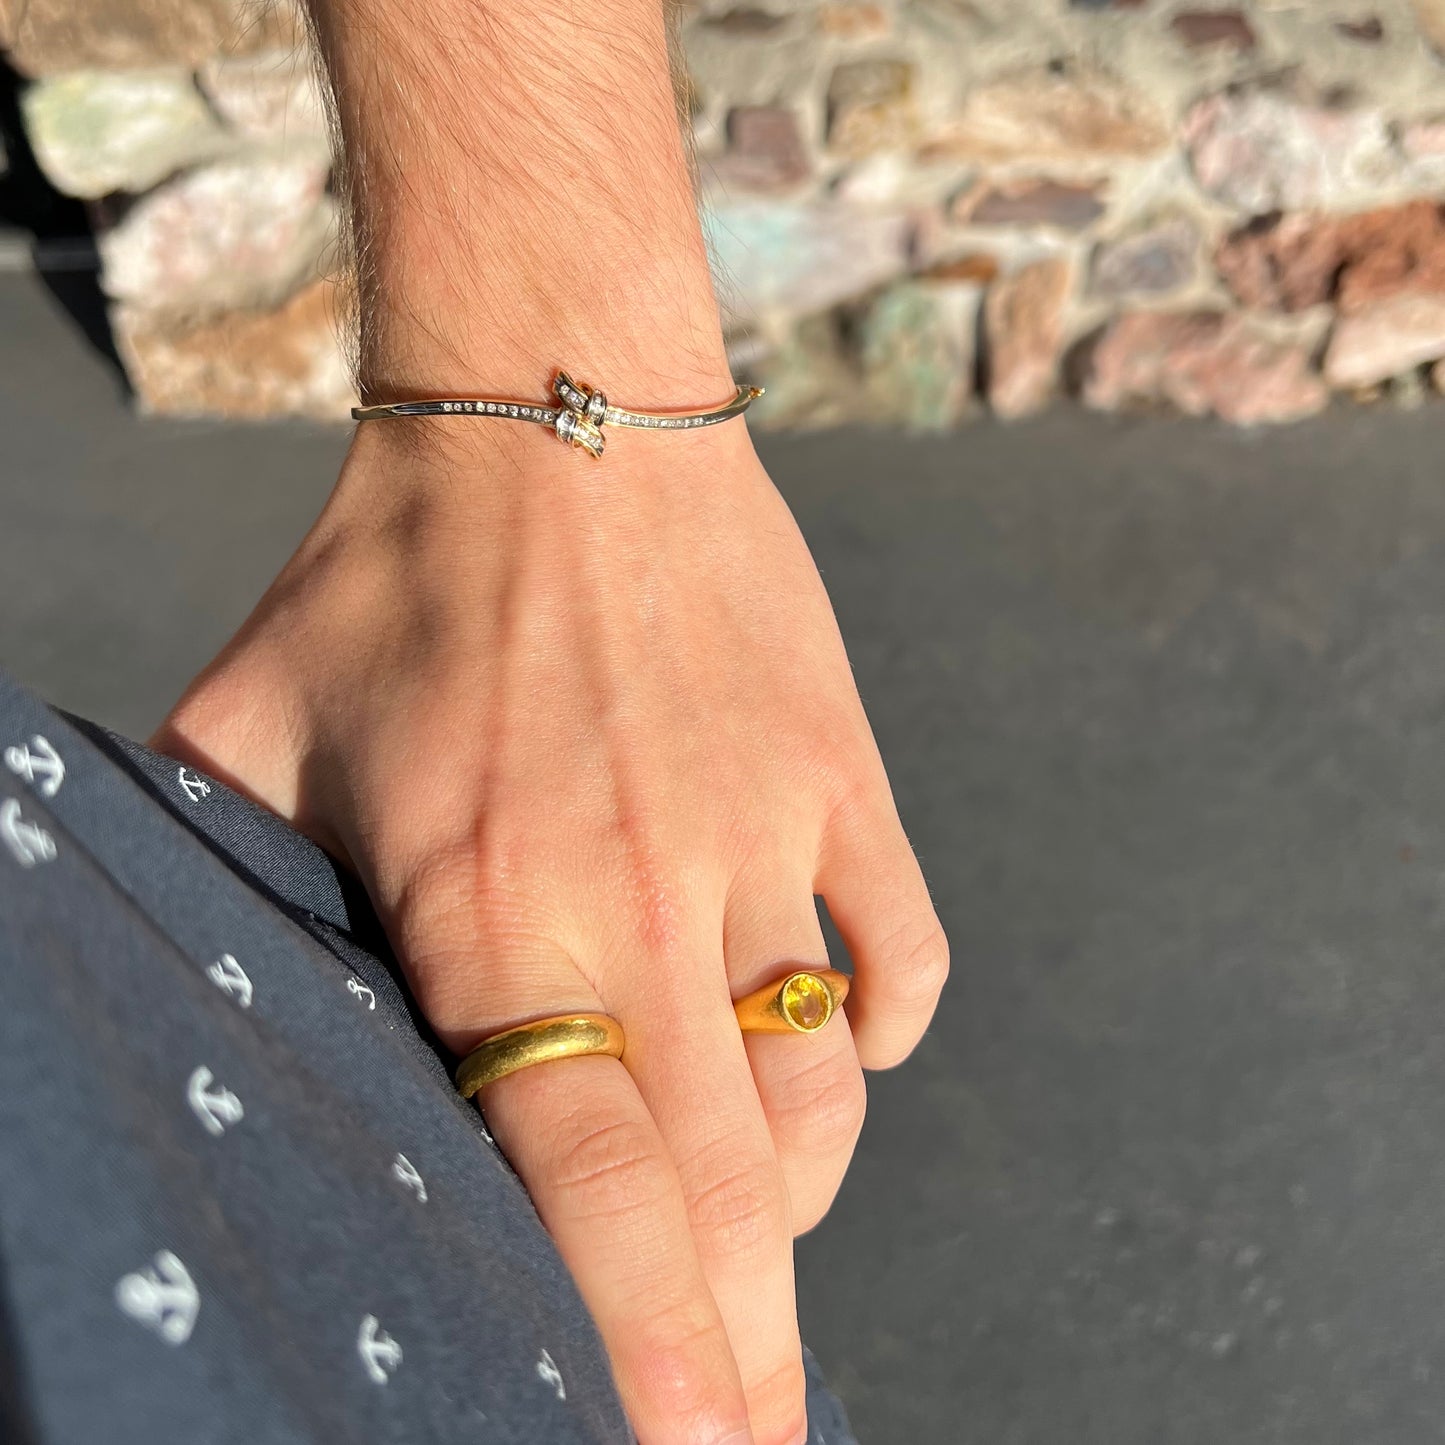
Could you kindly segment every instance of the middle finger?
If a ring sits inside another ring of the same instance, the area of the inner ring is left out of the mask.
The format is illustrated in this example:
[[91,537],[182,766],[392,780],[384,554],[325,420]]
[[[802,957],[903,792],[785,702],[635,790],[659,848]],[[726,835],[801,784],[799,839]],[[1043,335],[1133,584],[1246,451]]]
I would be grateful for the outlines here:
[[676,1162],[702,1266],[733,1347],[758,1445],[791,1445],[806,1432],[805,1385],[795,1303],[791,1224],[787,1191],[732,1006],[721,956],[721,929],[692,928],[694,957],[654,959],[648,988],[621,1012],[628,1039],[626,1062]]

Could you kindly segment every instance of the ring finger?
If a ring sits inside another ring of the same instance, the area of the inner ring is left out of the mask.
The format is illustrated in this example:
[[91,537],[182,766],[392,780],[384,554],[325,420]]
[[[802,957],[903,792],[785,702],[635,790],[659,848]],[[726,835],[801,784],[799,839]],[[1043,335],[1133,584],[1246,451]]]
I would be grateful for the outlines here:
[[[866,1087],[846,1015],[841,1010],[814,1036],[751,1034],[744,1037],[753,1075],[789,1193],[795,1235],[813,1229],[831,1205],[848,1166],[862,1126],[866,1103]],[[723,940],[733,994],[739,998],[795,969],[828,967],[827,952],[808,877],[798,873],[790,886],[778,887],[779,869],[769,873],[767,887],[736,886],[727,910]]]

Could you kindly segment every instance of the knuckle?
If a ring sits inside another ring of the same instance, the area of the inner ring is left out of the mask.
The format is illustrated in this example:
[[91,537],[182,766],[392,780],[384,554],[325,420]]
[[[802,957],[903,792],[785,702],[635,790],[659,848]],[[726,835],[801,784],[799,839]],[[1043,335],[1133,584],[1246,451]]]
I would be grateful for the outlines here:
[[791,1236],[786,1193],[780,1170],[763,1162],[729,1163],[711,1175],[689,1200],[689,1214],[698,1232],[709,1240],[711,1249],[733,1259],[747,1261],[785,1246]]
[[534,908],[525,888],[520,885],[518,871],[504,862],[484,837],[468,835],[462,839],[435,845],[413,872],[404,900],[407,913],[422,923],[428,936],[455,941],[464,947],[481,932],[505,935],[526,928]]
[[937,919],[930,913],[923,923],[912,924],[894,936],[885,952],[889,992],[898,1001],[909,1006],[931,1006],[943,989],[950,971],[950,953],[947,939]]
[[758,1445],[792,1445],[806,1422],[806,1378],[800,1344],[795,1356],[791,1354],[758,1380],[743,1382]]
[[851,1154],[865,1120],[868,1090],[862,1071],[850,1060],[828,1058],[813,1063],[791,1079],[778,1104],[773,1108],[770,1121],[776,1138],[785,1141],[790,1150],[823,1157]]
[[575,1218],[603,1220],[625,1214],[644,1215],[661,1206],[671,1186],[668,1168],[651,1131],[641,1121],[626,1119],[578,1129],[556,1147],[552,1163],[552,1185]]
[[737,1384],[729,1368],[731,1352],[719,1321],[697,1302],[683,1298],[637,1322],[635,1337],[647,1362],[648,1387],[652,1412],[667,1419],[679,1438],[703,1438],[716,1433],[717,1423],[736,1416],[740,1403]]

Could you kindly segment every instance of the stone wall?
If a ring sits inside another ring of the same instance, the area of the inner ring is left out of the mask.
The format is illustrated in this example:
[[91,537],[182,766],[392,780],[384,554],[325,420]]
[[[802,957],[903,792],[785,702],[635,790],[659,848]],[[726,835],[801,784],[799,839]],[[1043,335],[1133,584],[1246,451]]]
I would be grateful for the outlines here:
[[[853,418],[937,428],[985,411],[1022,418],[1064,394],[1101,409],[1164,406],[1252,425],[1317,412],[1334,393],[1417,401],[1445,375],[1445,0],[924,0],[695,0],[682,23],[706,216],[737,371],[769,385],[762,420],[809,426]],[[321,108],[285,4],[257,13],[243,0],[0,0],[0,41],[31,84],[21,99],[31,148],[56,187],[91,202],[116,337],[144,405],[159,411],[342,414],[350,396],[337,342],[330,237],[335,218]]]

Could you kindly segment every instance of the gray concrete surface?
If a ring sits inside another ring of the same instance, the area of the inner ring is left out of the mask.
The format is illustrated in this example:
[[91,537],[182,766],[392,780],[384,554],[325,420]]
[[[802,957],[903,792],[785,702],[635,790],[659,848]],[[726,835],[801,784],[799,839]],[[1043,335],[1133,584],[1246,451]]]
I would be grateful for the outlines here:
[[[936,1026],[909,1068],[876,1079],[860,1154],[834,1214],[798,1249],[804,1330],[848,1401],[864,1445],[1416,1445],[1445,1438],[1445,477],[1445,406],[1417,413],[1339,412],[1305,428],[1250,438],[1175,421],[1113,422],[1062,412],[1024,429],[981,427],[950,441],[860,436],[766,440],[764,451],[810,538],[833,594],[901,803],[955,946],[956,972]],[[322,500],[343,441],[329,430],[141,423],[123,411],[114,379],[31,279],[0,278],[0,659],[54,700],[140,733],[241,616]]]

